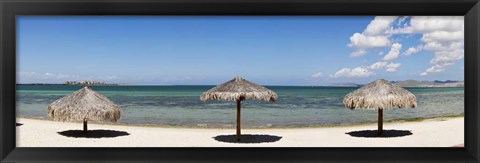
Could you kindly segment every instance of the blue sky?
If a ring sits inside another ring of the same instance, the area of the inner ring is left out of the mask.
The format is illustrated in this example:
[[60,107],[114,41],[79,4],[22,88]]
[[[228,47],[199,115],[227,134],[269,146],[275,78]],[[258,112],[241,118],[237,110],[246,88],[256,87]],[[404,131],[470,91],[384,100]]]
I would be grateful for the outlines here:
[[17,83],[62,83],[69,80],[99,80],[111,83],[145,84],[152,85],[215,85],[239,76],[263,85],[324,85],[349,82],[366,83],[381,78],[389,80],[463,80],[463,17],[383,17],[365,16],[359,17],[327,16],[163,16],[17,16]]

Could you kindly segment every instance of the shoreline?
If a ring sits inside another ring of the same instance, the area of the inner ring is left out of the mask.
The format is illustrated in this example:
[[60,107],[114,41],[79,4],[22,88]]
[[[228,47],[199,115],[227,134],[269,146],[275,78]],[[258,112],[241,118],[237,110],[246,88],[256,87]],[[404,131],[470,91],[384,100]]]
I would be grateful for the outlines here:
[[[176,128],[183,129],[181,128],[190,129],[227,129],[234,128],[236,124],[232,124],[232,126],[225,127],[215,126],[186,126],[176,125],[154,124],[138,124],[116,123],[100,123],[91,121],[93,122],[87,122],[90,124],[104,125],[115,126],[122,126],[143,127],[147,127],[170,128]],[[353,127],[360,126],[377,124],[377,122],[360,122],[362,123],[344,124],[332,124],[328,125],[294,126],[274,126],[258,127],[254,127],[242,126],[242,129],[293,129],[300,128],[298,129],[305,128],[323,128],[346,127]],[[384,120],[383,123],[394,123],[415,122],[419,122],[433,120],[439,120],[464,117],[463,113],[459,115],[451,115],[434,117],[420,118],[399,119],[389,120]],[[48,118],[38,117],[25,117],[19,116],[15,118],[38,120],[47,121],[58,122]],[[71,123],[82,124],[81,122],[59,122],[61,123]]]
[[254,129],[242,129],[242,143],[235,142],[235,131],[233,127],[228,129],[208,128],[176,128],[145,126],[131,126],[96,124],[88,124],[90,136],[86,137],[82,130],[82,124],[63,122],[17,118],[16,133],[16,147],[461,147],[464,142],[464,117],[451,118],[436,118],[420,121],[387,123],[383,125],[385,137],[368,136],[376,134],[377,124],[369,124],[354,126],[346,126],[311,128],[276,128]]

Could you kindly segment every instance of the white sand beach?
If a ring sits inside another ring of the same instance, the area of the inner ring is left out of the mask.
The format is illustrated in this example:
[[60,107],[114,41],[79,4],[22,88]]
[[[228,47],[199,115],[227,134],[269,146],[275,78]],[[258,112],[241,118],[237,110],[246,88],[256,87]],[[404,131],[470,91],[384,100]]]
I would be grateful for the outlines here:
[[[397,137],[382,138],[358,137],[345,134],[353,131],[376,130],[377,123],[360,125],[327,127],[290,128],[248,129],[242,129],[242,135],[258,135],[253,138],[247,136],[242,138],[251,143],[232,143],[219,141],[213,138],[222,135],[230,135],[226,139],[234,138],[235,129],[188,128],[174,127],[153,127],[89,124],[88,129],[94,132],[92,136],[94,137],[96,131],[99,138],[74,137],[79,133],[74,133],[69,137],[69,132],[64,132],[70,130],[82,130],[82,123],[68,123],[45,120],[40,120],[21,118],[17,118],[17,147],[446,147],[463,146],[464,142],[464,117],[455,118],[434,118],[421,121],[405,122],[384,122],[384,130],[395,130],[393,133],[386,131],[385,134],[392,134]],[[113,130],[102,133],[98,133],[98,130]],[[67,137],[58,133],[62,131]],[[359,136],[365,136],[363,131]]]

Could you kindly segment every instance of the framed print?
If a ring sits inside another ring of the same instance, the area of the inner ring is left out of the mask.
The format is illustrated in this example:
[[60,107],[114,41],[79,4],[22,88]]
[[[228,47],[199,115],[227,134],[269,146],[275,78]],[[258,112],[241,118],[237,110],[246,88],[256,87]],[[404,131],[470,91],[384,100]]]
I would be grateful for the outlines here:
[[2,1],[1,8],[1,62],[1,159],[7,162],[52,161],[125,161],[129,162],[216,161],[328,161],[340,162],[363,161],[389,161],[478,162],[478,155],[478,41],[479,37],[477,1],[359,1],[147,1]]

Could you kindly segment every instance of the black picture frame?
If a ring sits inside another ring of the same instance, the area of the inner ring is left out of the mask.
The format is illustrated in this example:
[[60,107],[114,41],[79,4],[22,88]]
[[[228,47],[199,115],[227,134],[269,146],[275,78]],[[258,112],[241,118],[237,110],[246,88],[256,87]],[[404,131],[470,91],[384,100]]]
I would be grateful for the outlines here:
[[[480,18],[480,5],[478,0],[274,0],[135,0],[0,0],[0,37],[1,41],[0,48],[0,77],[0,124],[1,128],[0,141],[0,158],[2,162],[67,162],[71,161],[84,162],[182,162],[196,161],[213,162],[219,161],[254,162],[268,161],[283,162],[319,161],[330,162],[428,162],[480,162],[479,125],[480,119],[479,110],[479,78],[480,62],[479,58]],[[15,119],[16,50],[15,17],[20,15],[461,15],[465,17],[465,148],[16,148]]]

